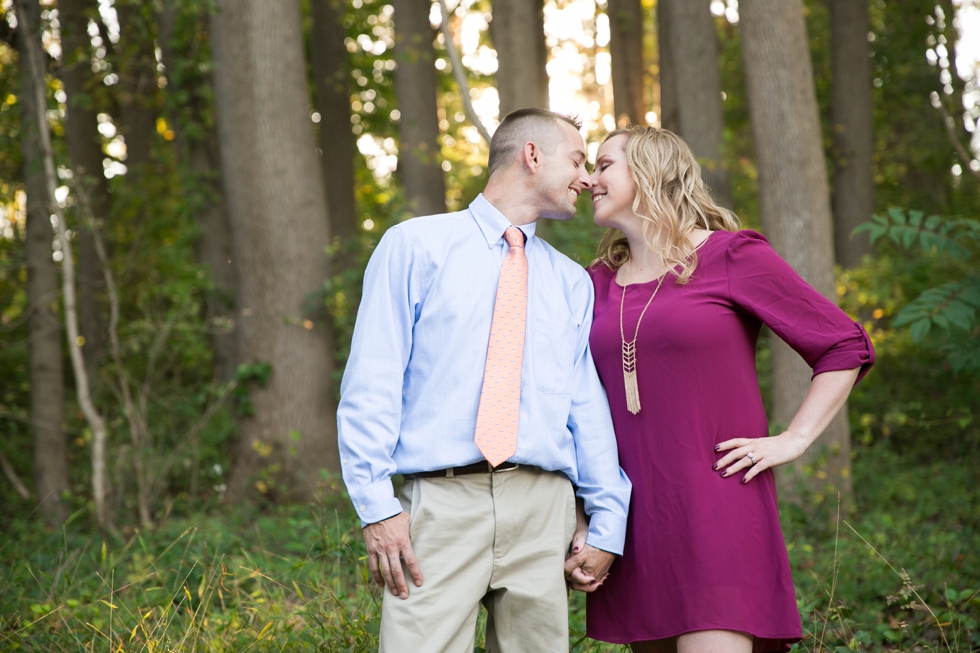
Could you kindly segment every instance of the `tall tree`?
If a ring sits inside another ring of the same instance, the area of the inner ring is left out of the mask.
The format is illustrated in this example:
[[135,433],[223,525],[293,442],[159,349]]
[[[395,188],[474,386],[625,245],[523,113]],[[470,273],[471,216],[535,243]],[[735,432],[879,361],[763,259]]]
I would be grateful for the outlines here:
[[543,0],[493,0],[490,27],[491,35],[497,55],[498,69],[495,76],[499,95],[499,115],[501,119],[508,113],[516,109],[530,107],[549,108],[549,82],[546,68],[547,54],[544,31]]
[[610,26],[610,48],[615,116],[618,125],[623,126],[627,123],[639,125],[645,124],[646,104],[644,98],[643,32],[643,13],[640,0],[608,0],[607,9]]
[[872,159],[874,146],[871,60],[868,41],[869,19],[867,0],[829,0],[833,75],[832,83],[831,116],[834,147],[833,207],[835,222],[835,238],[837,262],[846,269],[859,264],[863,256],[871,252],[870,240],[865,236],[850,237],[854,228],[869,219],[874,210],[874,186]]
[[313,23],[311,32],[312,66],[315,79],[316,105],[321,118],[319,125],[319,139],[324,180],[330,217],[330,232],[338,252],[332,260],[334,271],[345,269],[350,264],[342,245],[356,233],[357,219],[354,192],[354,174],[355,138],[351,128],[351,115],[348,55],[345,43],[346,31],[342,22],[346,3],[339,0],[311,0]]
[[[211,335],[215,378],[225,383],[232,379],[239,361],[238,338],[233,329],[234,317],[233,304],[236,291],[236,279],[230,226],[221,181],[221,166],[216,128],[206,98],[213,81],[209,72],[202,72],[201,60],[209,62],[210,52],[191,52],[192,48],[208,41],[198,36],[208,33],[210,18],[205,8],[194,4],[184,5],[172,0],[160,4],[158,15],[158,32],[162,58],[168,81],[167,90],[174,99],[168,102],[169,120],[175,133],[174,141],[185,172],[182,179],[184,191],[191,203],[202,234],[195,247],[196,260],[209,269],[214,288],[207,296],[207,312]],[[179,62],[178,51],[190,61]]]
[[[215,91],[223,185],[229,212],[238,282],[237,303],[240,350],[245,361],[271,364],[271,375],[264,386],[251,388],[252,417],[239,418],[239,439],[226,497],[231,503],[248,495],[253,484],[260,490],[273,487],[297,497],[309,497],[315,489],[320,468],[339,471],[335,417],[331,405],[332,349],[322,329],[313,322],[309,307],[323,304],[316,296],[329,272],[325,248],[329,241],[327,208],[311,126],[299,0],[220,0],[211,27],[215,66]],[[266,477],[255,481],[261,471]]]
[[657,5],[658,75],[660,103],[660,127],[679,134],[680,125],[675,84],[675,67],[673,60],[671,44],[670,11],[664,0],[658,0]]
[[49,195],[45,174],[40,130],[48,126],[39,124],[38,96],[46,96],[46,74],[41,43],[40,7],[37,0],[18,0],[18,24],[16,36],[21,86],[20,95],[23,168],[27,205],[25,249],[27,268],[27,300],[29,307],[29,359],[35,483],[42,513],[51,525],[61,524],[67,515],[61,495],[69,490],[66,437],[62,429],[64,414],[64,385],[62,359],[58,272],[52,257],[53,230],[51,220],[53,197]]
[[[827,175],[802,0],[744,0],[739,4],[743,57],[759,179],[761,222],[773,245],[789,264],[819,292],[837,304],[834,276],[833,232]],[[799,482],[805,479],[802,468],[826,453],[828,481],[846,496],[851,496],[849,427],[846,406],[804,456],[777,476],[782,492],[794,497]],[[812,372],[804,361],[781,340],[773,338],[773,423],[788,425],[807,393]]]
[[397,63],[395,74],[395,86],[400,114],[399,127],[400,138],[398,172],[402,179],[410,211],[417,215],[442,213],[446,210],[445,187],[441,165],[437,106],[435,58],[433,44],[435,32],[429,21],[430,0],[393,0],[395,31],[395,45],[394,52]]
[[134,173],[129,179],[134,181],[143,173],[142,169],[149,161],[156,133],[157,103],[158,89],[155,50],[155,24],[151,3],[145,3],[140,0],[119,0],[115,3],[120,29],[120,37],[115,49],[115,60],[119,75],[118,90],[119,115],[121,130],[125,140],[127,154],[126,165]]
[[[85,193],[83,216],[103,221],[108,214],[110,200],[102,165],[103,155],[93,92],[99,81],[92,72],[91,63],[92,54],[88,25],[90,16],[98,13],[98,3],[93,0],[60,0],[58,6],[61,34],[62,60],[59,72],[67,98],[65,133],[76,193]],[[99,297],[102,286],[102,276],[91,227],[81,222],[78,226],[78,268],[80,329],[83,337],[90,378],[96,368],[105,343],[104,324],[101,314]]]
[[689,145],[701,165],[704,179],[709,186],[715,199],[724,206],[731,206],[731,192],[730,175],[723,165],[724,125],[717,40],[713,18],[710,9],[710,0],[660,0],[660,11],[669,13],[668,24],[670,32],[668,41],[673,65],[673,81],[678,113],[679,133]]

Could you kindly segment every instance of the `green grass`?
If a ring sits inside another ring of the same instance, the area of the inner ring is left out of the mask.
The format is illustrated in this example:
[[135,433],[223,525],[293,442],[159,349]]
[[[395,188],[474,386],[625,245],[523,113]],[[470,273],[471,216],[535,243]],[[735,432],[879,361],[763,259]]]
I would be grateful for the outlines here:
[[[34,522],[17,522],[0,543],[0,650],[59,651],[326,651],[376,651],[381,591],[369,582],[357,518],[341,499],[331,498],[308,507],[276,507],[263,512],[219,511],[172,519],[151,532],[133,532],[124,543],[85,530],[77,521],[52,534]],[[855,464],[858,511],[835,521],[835,505],[784,506],[783,520],[806,637],[799,650],[980,651],[980,559],[980,494],[975,460],[917,466],[881,447],[861,450]],[[576,593],[570,607],[571,641],[574,653],[625,650],[584,639],[584,597]]]

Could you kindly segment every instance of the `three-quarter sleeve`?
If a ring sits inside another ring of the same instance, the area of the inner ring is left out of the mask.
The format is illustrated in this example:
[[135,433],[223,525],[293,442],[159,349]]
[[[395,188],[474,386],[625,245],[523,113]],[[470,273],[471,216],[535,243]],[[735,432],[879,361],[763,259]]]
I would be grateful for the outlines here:
[[874,348],[864,328],[806,282],[772,249],[764,235],[746,230],[733,235],[728,247],[727,267],[730,298],[734,305],[761,321],[797,352],[813,370],[814,376],[825,372],[860,368],[859,381],[875,362]]

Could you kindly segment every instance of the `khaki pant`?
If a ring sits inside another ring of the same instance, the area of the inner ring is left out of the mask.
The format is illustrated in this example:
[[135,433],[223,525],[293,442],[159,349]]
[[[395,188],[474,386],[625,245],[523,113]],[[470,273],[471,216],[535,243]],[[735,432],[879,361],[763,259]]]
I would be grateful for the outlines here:
[[512,471],[445,478],[407,478],[400,497],[404,509],[411,514],[410,535],[423,577],[423,587],[415,587],[406,569],[410,595],[406,601],[384,592],[380,638],[380,653],[473,653],[475,638],[475,627],[481,601],[487,609],[487,653],[527,653],[568,652],[567,595],[563,572],[564,558],[575,528],[575,501],[571,483],[562,474],[519,468]]

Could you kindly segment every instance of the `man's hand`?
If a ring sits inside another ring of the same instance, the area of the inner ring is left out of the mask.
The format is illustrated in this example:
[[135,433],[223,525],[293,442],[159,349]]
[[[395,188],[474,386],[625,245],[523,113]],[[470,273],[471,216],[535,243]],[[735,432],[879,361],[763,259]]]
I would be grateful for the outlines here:
[[391,592],[402,599],[408,599],[408,588],[401,565],[402,558],[417,587],[422,586],[422,575],[413,551],[409,534],[409,513],[403,512],[393,517],[364,527],[363,534],[368,552],[368,560],[370,572],[379,586],[387,585]]
[[568,557],[565,563],[565,576],[572,589],[587,592],[592,592],[602,584],[608,575],[608,571],[616,556],[611,553],[598,549],[586,544],[577,552]]

